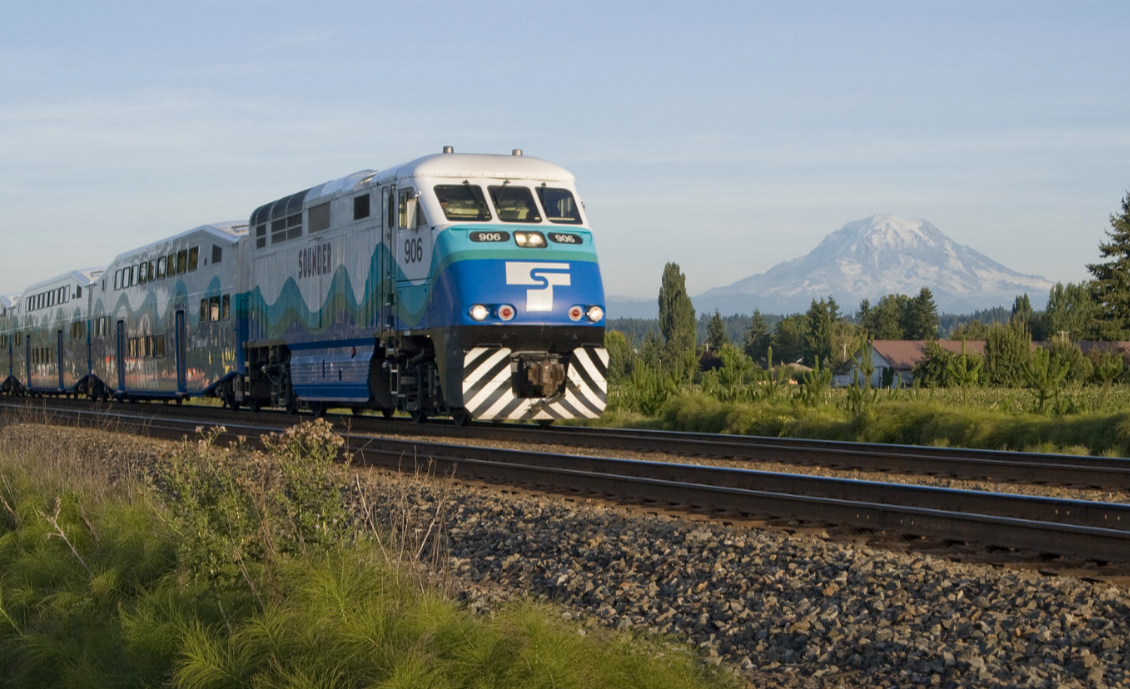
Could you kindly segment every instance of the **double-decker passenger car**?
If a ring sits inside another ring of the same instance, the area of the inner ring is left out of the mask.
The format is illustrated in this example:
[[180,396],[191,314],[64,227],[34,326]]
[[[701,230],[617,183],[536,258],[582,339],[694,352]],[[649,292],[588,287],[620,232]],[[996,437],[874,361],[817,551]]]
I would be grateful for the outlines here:
[[219,386],[235,376],[239,365],[238,326],[231,303],[241,289],[240,241],[247,236],[247,223],[230,222],[200,227],[117,256],[107,268],[94,297],[90,315],[93,334],[91,344],[94,377],[98,381],[96,393],[102,397],[176,399],[210,393],[220,394]]
[[[457,418],[553,420],[601,415],[606,402],[603,290],[592,234],[569,172],[551,163],[521,155],[457,155],[449,149],[381,172],[362,171],[262,205],[252,212],[248,224],[211,224],[118,256],[102,277],[89,308],[91,394],[121,398],[180,398],[214,394],[232,405],[307,407],[321,413],[329,405],[409,412],[417,419],[445,413]],[[43,372],[33,390],[47,390]]]
[[20,298],[17,334],[22,341],[13,351],[13,376],[22,388],[32,393],[80,393],[86,390],[90,373],[90,355],[87,318],[91,295],[91,287],[103,272],[101,268],[91,268],[66,273],[30,286]]
[[16,316],[20,295],[0,295],[0,393],[7,392],[13,388],[15,384],[13,377],[13,350],[17,345],[17,339]]

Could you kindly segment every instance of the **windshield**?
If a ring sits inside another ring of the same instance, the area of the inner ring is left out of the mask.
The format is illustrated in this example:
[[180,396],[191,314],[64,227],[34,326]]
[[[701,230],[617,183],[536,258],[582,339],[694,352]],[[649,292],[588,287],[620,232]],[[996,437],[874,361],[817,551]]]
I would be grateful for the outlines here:
[[447,219],[451,221],[487,221],[492,219],[491,213],[486,203],[481,187],[467,184],[461,185],[436,185],[434,190]]
[[541,187],[537,188],[539,197],[550,222],[556,223],[575,224],[582,223],[579,211],[573,195],[568,189]]
[[528,188],[509,185],[488,187],[499,217],[500,221],[508,222],[541,223],[541,215]]

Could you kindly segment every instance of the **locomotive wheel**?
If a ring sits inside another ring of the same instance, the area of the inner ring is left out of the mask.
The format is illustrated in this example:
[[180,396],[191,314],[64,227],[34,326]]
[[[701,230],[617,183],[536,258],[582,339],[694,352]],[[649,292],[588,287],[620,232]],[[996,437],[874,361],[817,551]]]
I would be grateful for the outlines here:
[[322,418],[325,416],[327,409],[326,403],[322,402],[315,402],[311,404],[311,409],[312,413],[315,418]]
[[392,417],[396,411],[391,408],[382,408],[381,411],[382,416],[387,419]]
[[411,412],[411,419],[413,423],[422,423],[427,420],[428,416],[427,411],[420,409]]

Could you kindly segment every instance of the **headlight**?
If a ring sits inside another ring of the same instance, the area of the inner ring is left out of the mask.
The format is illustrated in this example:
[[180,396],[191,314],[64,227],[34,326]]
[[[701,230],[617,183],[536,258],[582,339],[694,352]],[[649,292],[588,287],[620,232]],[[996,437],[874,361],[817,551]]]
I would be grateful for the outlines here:
[[489,314],[489,310],[483,305],[476,304],[469,309],[469,314],[472,319],[476,321],[483,321]]
[[594,322],[598,322],[604,317],[604,313],[603,309],[599,306],[594,305],[588,310],[587,315],[590,321]]
[[542,248],[546,247],[546,238],[541,232],[514,232],[514,238],[515,242],[519,247]]
[[569,310],[569,317],[574,321],[578,321],[582,318],[584,314],[584,310],[582,306],[578,305],[573,305]]
[[516,314],[516,310],[512,305],[505,304],[498,307],[498,317],[504,321],[509,321],[513,319]]

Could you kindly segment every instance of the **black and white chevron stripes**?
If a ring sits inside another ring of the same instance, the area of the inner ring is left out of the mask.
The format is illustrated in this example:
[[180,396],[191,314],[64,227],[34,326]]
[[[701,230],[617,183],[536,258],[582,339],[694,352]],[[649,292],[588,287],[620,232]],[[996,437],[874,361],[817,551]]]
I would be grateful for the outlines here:
[[546,420],[580,418],[598,418],[606,407],[608,354],[605,349],[584,347],[575,349],[571,355],[567,370],[565,392],[549,398],[521,398],[515,396],[513,386],[513,371],[510,348],[479,348],[468,351],[464,358],[463,404],[473,418],[488,420]]

